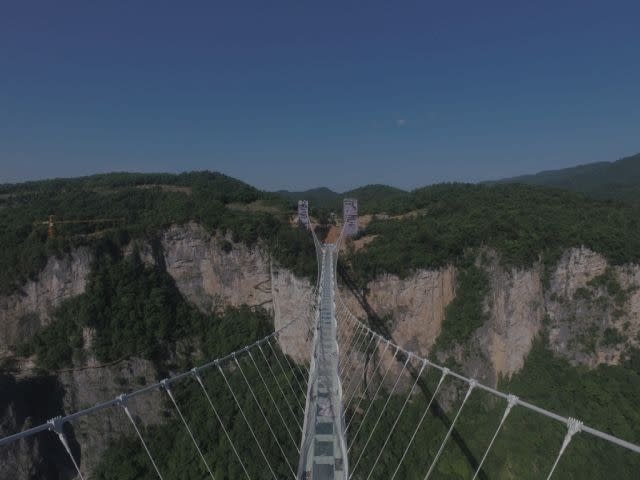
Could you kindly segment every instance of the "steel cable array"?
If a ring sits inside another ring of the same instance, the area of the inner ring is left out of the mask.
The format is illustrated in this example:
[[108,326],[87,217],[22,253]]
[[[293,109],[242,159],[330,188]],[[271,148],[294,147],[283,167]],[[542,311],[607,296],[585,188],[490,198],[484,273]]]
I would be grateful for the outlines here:
[[[481,469],[510,413],[515,406],[565,424],[567,430],[552,467],[545,478],[550,479],[575,434],[581,432],[622,447],[636,453],[640,453],[640,446],[588,426],[573,418],[567,418],[527,402],[513,395],[499,391],[422,357],[396,344],[372,329],[351,312],[341,295],[336,281],[335,289],[338,306],[337,311],[343,326],[340,339],[347,344],[344,353],[348,358],[342,360],[344,367],[342,371],[344,381],[353,383],[351,364],[359,362],[357,358],[361,352],[360,347],[373,344],[374,348],[370,352],[366,346],[364,352],[373,357],[379,357],[372,370],[369,380],[360,392],[359,399],[354,408],[350,409],[352,398],[348,399],[345,411],[350,410],[351,416],[347,422],[348,444],[351,451],[375,401],[378,397],[395,360],[399,361],[402,368],[387,397],[367,440],[351,470],[350,478],[359,477],[357,469],[380,419],[383,415],[408,362],[412,358],[422,364],[415,383],[426,368],[442,372],[439,381],[428,403],[400,457],[391,479],[396,478],[414,440],[445,381],[450,378],[464,382],[468,386],[463,399],[450,426],[425,474],[424,479],[431,478],[436,466],[466,402],[474,391],[484,391],[497,398],[506,400],[507,404],[499,424],[485,451],[479,464],[474,470],[473,480],[477,478]],[[394,432],[400,417],[399,415],[388,432],[381,449],[366,476],[361,478],[375,478],[374,471],[391,436]],[[355,433],[351,431],[351,424],[361,408],[361,402],[370,395],[370,403],[361,418]],[[379,369],[385,355],[391,355],[384,373],[378,381],[376,391],[371,395],[371,386],[376,375],[380,375]],[[364,381],[367,375],[364,371],[362,376],[355,381],[355,390]],[[342,244],[344,238],[344,229],[337,243]],[[408,401],[411,393],[401,408],[400,416]],[[360,339],[370,337],[368,342]],[[383,343],[383,350],[379,352]]]

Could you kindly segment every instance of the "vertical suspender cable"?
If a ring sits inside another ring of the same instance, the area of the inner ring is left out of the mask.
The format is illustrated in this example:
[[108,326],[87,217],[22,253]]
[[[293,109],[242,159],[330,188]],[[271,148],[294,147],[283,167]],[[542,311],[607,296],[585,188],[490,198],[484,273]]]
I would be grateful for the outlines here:
[[232,440],[213,403],[211,398],[197,369],[194,368],[192,371],[195,378],[201,387],[203,392],[215,415],[227,439],[228,440],[235,455],[242,468],[243,471],[248,480],[251,480],[249,475],[243,462],[242,461],[233,441]]
[[126,415],[130,421],[147,454],[159,478],[163,480],[163,477],[148,447],[137,426],[135,421],[126,404],[127,399],[126,395],[120,395],[118,398],[119,403],[123,409]]
[[190,428],[179,407],[168,382],[166,378],[160,382],[163,388],[171,400],[178,414],[190,437],[199,455],[209,474],[213,480],[215,480],[213,473],[200,448]]
[[58,437],[69,457],[80,479],[84,480],[83,476],[72,452],[66,436],[63,431],[64,423],[60,417],[56,417],[48,421],[50,430],[57,434]]
[[426,480],[429,478],[435,467],[439,458],[442,453],[447,442],[460,415],[465,404],[473,390],[477,384],[475,380],[471,380],[469,383],[468,389],[455,417],[451,424],[449,429],[428,471],[424,478]]
[[218,362],[217,366],[239,410],[246,424],[249,429],[251,434],[255,441],[274,479],[278,480],[276,475],[262,447],[260,442],[256,436],[254,431],[243,410],[238,400],[236,395],[229,382],[220,364]]
[[420,419],[415,428],[409,441],[406,446],[404,451],[392,476],[390,480],[394,480],[396,476],[419,430],[430,409],[432,404],[436,397],[446,377],[449,373],[449,369],[445,368],[442,372],[441,376],[437,385]]
[[518,398],[514,395],[508,395],[508,402],[500,422],[477,468],[472,480],[475,480],[479,474],[486,459],[503,425],[513,406],[517,405]]

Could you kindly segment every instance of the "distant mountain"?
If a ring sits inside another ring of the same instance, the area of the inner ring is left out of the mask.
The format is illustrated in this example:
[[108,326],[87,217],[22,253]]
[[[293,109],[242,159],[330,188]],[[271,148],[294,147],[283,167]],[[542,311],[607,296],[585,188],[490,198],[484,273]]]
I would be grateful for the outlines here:
[[310,189],[305,191],[293,192],[285,190],[281,190],[274,193],[291,201],[296,202],[299,200],[307,200],[313,204],[319,206],[328,207],[326,206],[333,205],[339,199],[340,194],[325,187],[317,187],[319,188]]
[[532,175],[526,175],[504,179],[492,183],[516,183],[561,188],[584,193],[602,198],[610,198],[630,200],[640,200],[640,153],[614,162],[601,162],[583,165],[564,169],[545,171]]
[[283,190],[274,192],[292,202],[302,199],[309,200],[313,208],[315,207],[338,210],[341,208],[342,199],[352,197],[358,199],[361,213],[366,213],[382,211],[400,203],[409,198],[410,194],[402,189],[380,184],[371,184],[341,193],[335,192],[325,187],[321,187],[299,192],[292,192]]

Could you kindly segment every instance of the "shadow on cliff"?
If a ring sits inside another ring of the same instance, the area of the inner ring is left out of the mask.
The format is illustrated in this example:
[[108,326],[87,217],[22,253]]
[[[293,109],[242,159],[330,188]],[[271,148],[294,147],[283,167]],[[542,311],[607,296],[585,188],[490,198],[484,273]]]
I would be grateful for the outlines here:
[[[383,317],[380,316],[368,301],[366,290],[360,290],[342,263],[338,262],[337,270],[339,277],[364,311],[366,313],[370,328],[384,337],[399,345],[399,344],[394,338]],[[458,430],[454,427],[451,434],[450,439],[455,442],[474,472],[479,464],[479,460],[474,454]],[[451,427],[452,420],[442,407],[439,401],[435,398],[431,405],[430,409],[433,416],[440,421],[447,430]],[[419,388],[427,402],[432,398],[433,390],[427,383],[425,379],[420,378],[416,384]],[[414,380],[416,379],[420,370],[407,363],[407,369]],[[404,364],[406,357],[401,351],[395,357],[400,364]],[[485,472],[481,470],[478,475],[478,479],[487,480],[488,478]]]
[[[0,438],[39,425],[56,416],[64,414],[63,407],[64,388],[55,376],[47,375],[18,379],[8,373],[0,373]],[[17,479],[69,480],[76,477],[73,465],[57,436],[49,431],[39,433],[25,440],[16,441],[0,451],[0,477]],[[76,439],[72,424],[67,423],[63,428],[73,454],[77,461],[81,464],[81,448]]]

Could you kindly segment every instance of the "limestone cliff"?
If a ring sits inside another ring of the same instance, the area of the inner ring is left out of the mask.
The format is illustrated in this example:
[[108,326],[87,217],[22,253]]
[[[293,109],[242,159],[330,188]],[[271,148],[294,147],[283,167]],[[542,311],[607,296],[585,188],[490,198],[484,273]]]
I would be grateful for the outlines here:
[[[308,280],[295,277],[290,271],[273,265],[267,253],[260,245],[249,247],[209,233],[197,223],[170,227],[160,235],[160,249],[146,242],[135,242],[124,249],[123,255],[138,254],[145,263],[159,262],[172,277],[183,296],[205,313],[212,313],[219,307],[244,305],[264,308],[274,314],[274,325],[277,330],[294,319],[294,324],[278,337],[282,350],[300,362],[307,362],[309,357],[308,327],[312,317],[313,287]],[[159,374],[150,362],[135,358],[104,366],[99,365],[88,349],[85,364],[45,377],[51,386],[42,388],[37,398],[46,397],[51,409],[43,414],[36,404],[32,388],[26,388],[31,403],[20,409],[21,398],[8,399],[2,404],[3,416],[0,420],[0,436],[7,435],[44,421],[63,411],[69,413],[112,398],[129,389],[156,381]],[[9,354],[12,346],[26,340],[51,321],[52,311],[63,301],[84,292],[93,259],[89,249],[82,248],[60,258],[52,257],[36,280],[29,282],[18,292],[8,297],[0,297],[0,359]],[[128,421],[118,409],[112,409],[76,421],[70,434],[85,471],[90,471],[106,447],[109,440],[120,433],[131,433]],[[62,451],[50,458],[55,465],[38,465],[39,451],[60,448],[52,434],[42,434],[35,442],[20,442],[3,453],[1,459],[0,478],[26,479],[45,475],[43,471],[52,468],[65,478],[73,478],[73,471]],[[161,420],[162,402],[160,393],[155,392],[135,400],[131,408],[143,423],[152,424]],[[16,366],[14,381],[41,384],[32,361],[22,359]],[[92,331],[85,331],[85,347],[91,344]]]
[[[484,308],[488,319],[473,335],[469,342],[448,352],[439,352],[439,360],[452,356],[463,368],[466,374],[494,384],[500,376],[510,376],[522,368],[536,336],[541,334],[543,325],[553,351],[573,363],[593,367],[601,363],[616,364],[627,347],[638,344],[640,328],[640,265],[611,267],[603,256],[584,248],[575,248],[566,251],[562,258],[545,276],[543,265],[538,262],[529,268],[503,268],[495,252],[483,252],[477,262],[487,273],[490,285]],[[456,268],[451,266],[436,270],[420,270],[404,280],[392,275],[384,275],[371,282],[363,292],[341,289],[341,294],[352,312],[361,318],[382,322],[397,344],[422,355],[430,355],[446,314],[446,306],[455,298],[456,282]]]
[[[536,336],[544,331],[554,352],[575,363],[592,367],[601,363],[616,363],[625,349],[638,343],[640,328],[640,265],[611,267],[601,255],[584,248],[575,248],[567,251],[557,264],[548,270],[539,263],[524,269],[502,267],[497,254],[485,251],[476,262],[487,274],[490,289],[485,299],[486,322],[474,332],[469,342],[444,353],[458,361],[466,374],[494,384],[501,375],[512,375],[522,368]],[[210,233],[196,223],[171,227],[162,232],[154,245],[144,242],[125,248],[124,255],[138,253],[145,262],[160,264],[172,277],[183,296],[207,314],[225,306],[246,304],[273,312],[276,330],[292,320],[299,322],[279,336],[281,348],[299,362],[309,361],[308,325],[312,317],[313,284],[274,264],[260,244],[250,247]],[[386,274],[374,280],[360,293],[341,286],[341,294],[351,311],[361,318],[374,318],[378,326],[383,326],[397,343],[424,356],[432,355],[449,305],[456,295],[457,268],[451,265],[435,270],[420,270],[405,279]],[[20,292],[0,299],[0,356],[50,322],[52,312],[62,301],[84,292],[92,261],[90,250],[82,248],[60,258],[51,258],[37,279],[24,285]],[[89,354],[87,364],[52,376],[60,411],[70,412],[116,395],[127,388],[157,379],[158,373],[149,362],[132,359],[113,365],[99,367]],[[82,463],[89,467],[94,464],[113,432],[127,431],[128,426],[119,412],[113,411],[75,424],[73,434],[81,448]],[[4,408],[5,416],[0,423],[0,434],[10,433],[47,419],[51,413],[19,408],[18,401],[10,400]],[[3,459],[6,465],[16,465],[16,459],[36,456],[38,449],[50,448],[49,444],[36,442],[16,446]],[[160,397],[152,395],[140,405],[140,412],[157,412],[158,417],[144,415],[144,422],[158,422],[163,407]],[[14,471],[10,478],[27,478],[33,471]],[[17,381],[32,382],[30,370],[23,365],[23,377]],[[89,435],[89,431],[102,431],[104,436]],[[62,454],[59,471],[66,471]]]
[[80,248],[60,257],[50,257],[45,267],[34,280],[29,281],[16,292],[9,296],[0,296],[0,357],[7,353],[10,346],[15,345],[28,338],[41,328],[49,324],[53,310],[65,300],[84,292],[92,261],[92,256],[88,248]]

